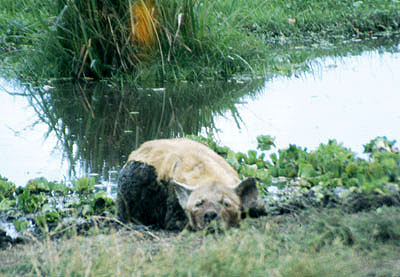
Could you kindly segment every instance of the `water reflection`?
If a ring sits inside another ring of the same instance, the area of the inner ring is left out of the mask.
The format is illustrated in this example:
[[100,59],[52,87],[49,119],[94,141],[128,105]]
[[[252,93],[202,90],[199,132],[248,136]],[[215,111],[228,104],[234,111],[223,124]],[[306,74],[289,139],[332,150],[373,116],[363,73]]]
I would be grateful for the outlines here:
[[225,114],[229,111],[236,124],[241,120],[235,106],[243,95],[256,94],[264,84],[263,80],[251,81],[213,82],[196,85],[185,83],[168,86],[164,88],[139,88],[128,86],[113,88],[103,83],[75,85],[60,83],[42,88],[30,88],[26,96],[39,118],[49,126],[49,131],[55,134],[62,147],[66,160],[70,163],[70,176],[90,174],[98,178],[100,182],[105,179],[115,182],[118,171],[126,160],[129,153],[141,143],[147,140],[158,138],[174,137],[215,130],[214,116]]
[[320,69],[312,74],[308,73],[299,78],[277,78],[267,83],[263,93],[256,100],[249,98],[246,105],[238,106],[238,110],[246,125],[240,130],[234,127],[229,117],[216,119],[217,127],[224,126],[218,137],[222,142],[237,151],[244,151],[257,148],[256,135],[267,134],[276,137],[277,148],[284,148],[291,144],[296,144],[309,149],[315,149],[321,143],[326,143],[330,139],[336,139],[358,153],[363,153],[363,145],[378,136],[386,136],[390,139],[400,141],[400,80],[399,76],[400,68],[400,53],[380,53],[380,51],[370,51],[358,56],[339,58],[324,58],[316,61],[314,67]]
[[48,126],[40,122],[35,112],[23,96],[12,96],[4,92],[5,91],[18,95],[22,93],[23,89],[15,87],[1,79],[0,80],[0,161],[0,175],[8,178],[12,181],[18,184],[26,184],[27,180],[36,177],[45,176],[51,180],[55,179],[59,180],[63,178],[61,172],[66,172],[68,167],[66,163],[62,163],[62,156],[58,150],[57,145],[57,138],[50,134],[45,141],[44,136],[48,130]]

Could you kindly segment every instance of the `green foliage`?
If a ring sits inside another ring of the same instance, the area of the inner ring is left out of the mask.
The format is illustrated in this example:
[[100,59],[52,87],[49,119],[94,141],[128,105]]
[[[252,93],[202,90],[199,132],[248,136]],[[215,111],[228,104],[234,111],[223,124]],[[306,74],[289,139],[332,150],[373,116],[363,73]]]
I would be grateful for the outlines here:
[[385,137],[377,137],[368,143],[364,145],[364,153],[367,153],[373,155],[384,152],[391,152],[395,151],[394,146],[396,142],[395,140],[391,141],[389,140]]
[[4,199],[0,201],[0,213],[2,212],[6,212],[10,210],[10,208],[15,207],[16,205],[16,200],[14,200]]
[[82,177],[72,182],[74,191],[81,195],[91,193],[93,192],[95,183],[95,178],[91,177]]
[[8,179],[0,176],[0,203],[4,198],[13,199],[14,197],[14,195],[16,187],[14,183],[8,181]]
[[[204,50],[212,54],[207,44],[206,16],[209,5],[200,1],[188,0],[155,0],[151,1],[137,0],[131,1],[125,0],[121,1],[105,0],[84,1],[80,0],[75,1],[63,0],[52,1],[46,0],[42,5],[47,17],[38,11],[34,15],[44,36],[37,34],[33,42],[36,58],[29,59],[29,64],[27,70],[35,70],[41,62],[49,63],[49,68],[39,68],[49,78],[100,79],[113,76],[118,73],[132,74],[145,78],[150,74],[152,79],[161,78],[168,73],[168,78],[175,77],[167,72],[176,70],[178,64],[189,60],[194,55],[203,55]],[[142,36],[145,42],[148,33],[155,33],[154,38],[155,44],[150,43],[143,45],[135,41],[131,26],[136,18],[131,12],[132,7],[137,4],[147,5],[148,10],[143,10],[139,20],[147,13],[155,15],[150,21],[151,29]]]
[[260,135],[262,136],[258,136],[257,139],[258,144],[257,148],[261,150],[262,151],[268,151],[272,148],[270,147],[275,147],[275,138],[268,135]]
[[44,177],[40,177],[29,181],[26,189],[30,191],[31,193],[50,192],[51,188],[50,190],[49,182]]
[[13,225],[14,223],[15,229],[19,232],[23,232],[28,229],[29,225],[29,222],[27,220],[23,220],[24,219],[20,220],[14,220]]
[[294,145],[289,145],[289,149],[278,150],[278,159],[275,155],[271,157],[272,162],[273,160],[273,165],[270,170],[272,176],[276,177],[281,176],[291,177],[295,177],[299,176],[299,164],[304,163],[307,159],[307,154],[306,149],[302,149]]
[[[13,192],[8,198],[3,198],[0,202],[0,216],[6,215],[6,218],[13,218],[12,222],[18,232],[23,233],[29,226],[35,234],[49,234],[54,231],[52,234],[63,233],[71,227],[68,222],[73,223],[77,220],[70,221],[74,218],[87,226],[93,225],[91,217],[97,215],[106,215],[111,216],[115,214],[115,201],[111,198],[103,191],[95,192],[94,188],[95,178],[80,178],[73,181],[72,186],[61,183],[49,182],[44,177],[34,179],[29,181],[26,186],[17,188],[5,178],[0,178],[4,188],[4,184],[10,185],[11,190],[5,190]],[[12,196],[16,193],[16,197]]]
[[[291,179],[300,178],[301,182],[297,181],[297,185],[307,188],[316,187],[320,190],[329,189],[340,187],[352,188],[362,192],[371,192],[386,193],[388,184],[400,184],[400,152],[394,147],[395,141],[390,141],[383,137],[379,137],[373,140],[365,146],[365,152],[370,153],[370,159],[366,160],[359,158],[351,151],[335,140],[329,140],[327,144],[322,144],[313,152],[291,144],[287,149],[280,149],[275,153],[271,153],[268,160],[265,152],[270,150],[274,143],[274,139],[269,136],[260,136],[256,138],[259,144],[257,148],[261,150],[260,153],[254,150],[249,150],[247,154],[239,152],[235,154],[228,148],[219,146],[210,138],[198,138],[198,140],[208,144],[212,149],[222,156],[244,177],[257,177],[265,188],[273,183],[273,178],[284,177]],[[286,186],[287,181],[280,183],[275,181],[274,184]]]
[[28,189],[24,189],[22,193],[17,196],[17,208],[25,213],[34,213],[39,211],[43,205],[48,200],[45,194],[42,192],[38,194],[31,194],[31,193]]
[[55,224],[59,221],[61,217],[59,213],[55,210],[54,210],[47,204],[45,205],[44,205],[39,214],[35,216],[34,221],[36,225],[37,226],[41,229],[50,227],[49,226],[49,224]]
[[114,200],[109,197],[104,191],[100,191],[95,194],[93,201],[91,202],[91,206],[94,214],[98,215],[106,211],[111,212],[109,213],[114,214],[115,210],[115,205]]
[[[322,144],[315,151],[309,152],[293,145],[286,149],[278,151],[279,157],[274,153],[270,156],[274,166],[267,168],[271,175],[275,177],[281,176],[290,177],[300,177],[304,179],[308,186],[320,185],[331,188],[339,186],[350,187],[356,187],[363,191],[378,191],[389,183],[398,183],[400,179],[400,165],[399,167],[400,156],[399,152],[392,149],[393,151],[378,152],[374,151],[371,155],[371,160],[367,161],[356,157],[354,153],[339,144],[334,140],[330,140],[326,145]],[[395,142],[390,142],[391,148]],[[373,145],[375,140],[368,145]]]
[[321,144],[318,149],[310,154],[310,162],[314,169],[320,174],[327,174],[328,172],[333,176],[331,177],[337,178],[341,176],[345,173],[346,169],[348,163],[355,163],[355,155],[348,149],[344,148],[342,144],[338,144],[335,140],[330,140],[327,145]]
[[39,177],[28,181],[26,189],[27,189],[32,193],[38,193],[42,192],[49,193],[68,193],[70,189],[68,187],[61,183],[48,181],[47,179],[43,177]]

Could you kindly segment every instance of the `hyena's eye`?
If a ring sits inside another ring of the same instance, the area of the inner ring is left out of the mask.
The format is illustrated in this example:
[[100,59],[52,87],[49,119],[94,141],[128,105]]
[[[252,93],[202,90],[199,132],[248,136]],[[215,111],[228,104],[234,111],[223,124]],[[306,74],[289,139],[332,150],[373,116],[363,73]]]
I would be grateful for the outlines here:
[[197,201],[196,200],[195,207],[201,207],[203,205],[204,201],[202,199]]
[[230,200],[226,198],[221,199],[219,202],[221,202],[219,203],[226,207],[228,207],[228,208],[232,206],[232,204]]

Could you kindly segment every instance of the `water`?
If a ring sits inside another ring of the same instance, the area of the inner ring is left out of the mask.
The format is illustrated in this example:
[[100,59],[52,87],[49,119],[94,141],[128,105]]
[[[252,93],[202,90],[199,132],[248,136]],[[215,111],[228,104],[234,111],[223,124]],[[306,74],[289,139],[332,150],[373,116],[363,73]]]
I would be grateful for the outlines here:
[[[363,150],[362,145],[377,136],[386,136],[391,140],[400,138],[400,77],[400,54],[372,51],[353,57],[320,59],[313,63],[313,72],[290,78],[276,78],[270,81],[257,80],[249,83],[240,81],[236,82],[203,84],[195,88],[189,84],[172,85],[160,90],[127,88],[119,92],[107,87],[83,87],[60,86],[51,90],[28,91],[27,96],[14,96],[0,92],[0,174],[19,185],[23,185],[30,179],[43,176],[50,180],[67,180],[70,174],[79,176],[88,172],[97,178],[100,185],[115,183],[117,174],[130,151],[143,141],[148,139],[219,131],[216,136],[220,143],[238,152],[256,148],[256,135],[267,134],[276,137],[277,148],[283,148],[293,144],[313,149],[331,139],[336,139],[360,154]],[[14,87],[0,78],[0,90],[24,93],[26,89]],[[46,139],[49,128],[51,133]],[[70,168],[77,169],[74,173]]]
[[235,127],[231,117],[222,117],[217,119],[217,127],[223,131],[219,133],[219,140],[237,151],[246,151],[250,148],[255,149],[257,145],[256,139],[258,135],[266,134],[276,137],[277,148],[284,148],[293,143],[313,150],[321,143],[326,143],[330,139],[335,139],[359,154],[363,152],[363,145],[377,136],[386,136],[390,139],[400,139],[400,54],[367,52],[359,56],[333,59],[329,58],[320,60],[315,63],[322,65],[318,72],[304,74],[301,78],[279,78],[267,83],[259,97],[249,99],[237,109],[244,123],[242,130]]
[[20,93],[22,89],[11,85],[0,78],[0,154],[0,175],[17,184],[25,184],[29,179],[44,176],[50,180],[63,180],[68,167],[67,163],[63,162],[62,155],[62,150],[57,145],[57,140],[53,133],[45,139],[49,126],[42,122],[35,124],[39,119],[33,108],[29,104],[26,98],[21,96],[12,96],[2,91],[14,93]]

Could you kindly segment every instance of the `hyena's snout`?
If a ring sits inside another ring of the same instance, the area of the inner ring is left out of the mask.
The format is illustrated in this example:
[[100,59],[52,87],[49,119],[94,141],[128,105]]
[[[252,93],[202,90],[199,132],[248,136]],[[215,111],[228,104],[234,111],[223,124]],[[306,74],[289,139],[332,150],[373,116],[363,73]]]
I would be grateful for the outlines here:
[[214,210],[209,210],[204,213],[203,220],[205,224],[208,224],[214,220],[218,218],[218,213]]

